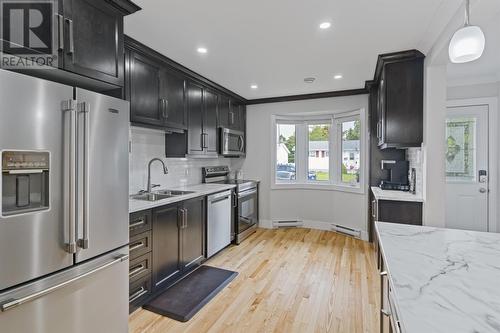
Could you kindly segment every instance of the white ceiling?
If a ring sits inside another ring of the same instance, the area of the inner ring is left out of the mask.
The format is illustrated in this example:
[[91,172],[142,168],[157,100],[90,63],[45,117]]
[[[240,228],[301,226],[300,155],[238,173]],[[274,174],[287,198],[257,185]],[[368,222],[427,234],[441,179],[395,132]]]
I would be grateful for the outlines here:
[[[364,80],[372,79],[378,54],[416,48],[426,53],[439,34],[436,27],[443,28],[435,22],[446,22],[456,11],[461,0],[266,0],[218,0],[204,1],[182,0],[134,0],[143,10],[125,18],[125,33],[174,60],[248,99],[360,88],[364,87]],[[318,26],[322,21],[332,21],[332,28],[321,31]],[[317,80],[312,84],[303,83],[303,78],[313,76]],[[201,46],[208,48],[206,55],[197,54],[196,49]],[[345,77],[341,80],[334,80],[333,75],[339,73]],[[257,84],[259,88],[255,90],[250,89],[250,84]],[[457,3],[455,7],[449,5],[450,1]]]

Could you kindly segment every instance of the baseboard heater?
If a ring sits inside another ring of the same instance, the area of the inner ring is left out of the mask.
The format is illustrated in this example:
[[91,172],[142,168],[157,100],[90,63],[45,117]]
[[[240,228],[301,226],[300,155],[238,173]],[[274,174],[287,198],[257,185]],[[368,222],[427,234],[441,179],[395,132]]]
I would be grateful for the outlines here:
[[336,224],[333,224],[332,227],[333,230],[339,233],[343,234],[357,238],[361,238],[361,230],[351,228]]
[[303,221],[295,220],[276,220],[274,221],[273,222],[273,226],[274,228],[287,227],[299,227],[303,226]]

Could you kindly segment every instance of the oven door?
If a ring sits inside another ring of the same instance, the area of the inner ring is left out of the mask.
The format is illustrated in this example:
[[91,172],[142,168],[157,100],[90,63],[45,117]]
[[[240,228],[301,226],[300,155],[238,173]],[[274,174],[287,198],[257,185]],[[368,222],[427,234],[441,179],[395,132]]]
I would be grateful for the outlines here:
[[245,147],[244,140],[244,133],[240,131],[237,131],[226,128],[221,128],[221,151],[220,153],[224,156],[241,156],[245,154],[244,147]]
[[238,215],[237,228],[236,233],[240,234],[258,223],[258,193],[257,188],[254,188],[238,193]]

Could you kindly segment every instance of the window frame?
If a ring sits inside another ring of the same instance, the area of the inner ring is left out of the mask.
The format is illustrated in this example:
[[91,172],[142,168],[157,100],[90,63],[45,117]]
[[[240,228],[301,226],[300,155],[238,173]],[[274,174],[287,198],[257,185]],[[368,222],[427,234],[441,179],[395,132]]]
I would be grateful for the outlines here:
[[[302,113],[291,115],[272,115],[271,130],[273,140],[277,139],[277,124],[296,124],[295,180],[289,181],[278,181],[276,178],[276,165],[277,145],[275,140],[271,155],[271,190],[290,189],[306,189],[333,190],[365,194],[366,187],[365,178],[367,161],[366,150],[366,140],[368,132],[365,109],[361,108],[353,111],[343,112]],[[309,164],[309,125],[320,124],[325,124],[330,123],[329,151],[328,155],[329,161],[329,181],[308,180]],[[342,152],[342,123],[350,120],[359,120],[361,129],[360,142],[360,157],[359,184],[342,183],[342,167],[341,166],[343,161]]]

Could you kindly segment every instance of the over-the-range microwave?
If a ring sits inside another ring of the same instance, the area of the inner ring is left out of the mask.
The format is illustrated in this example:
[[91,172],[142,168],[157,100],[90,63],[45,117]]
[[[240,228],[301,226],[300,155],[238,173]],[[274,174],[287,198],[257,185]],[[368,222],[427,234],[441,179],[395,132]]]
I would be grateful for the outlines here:
[[220,154],[224,156],[245,156],[245,141],[244,132],[231,129],[227,128],[220,128]]

